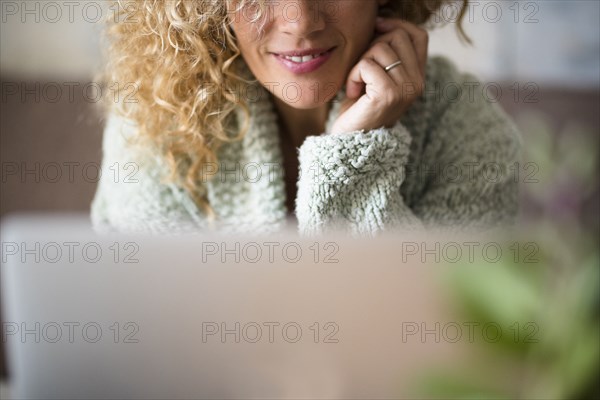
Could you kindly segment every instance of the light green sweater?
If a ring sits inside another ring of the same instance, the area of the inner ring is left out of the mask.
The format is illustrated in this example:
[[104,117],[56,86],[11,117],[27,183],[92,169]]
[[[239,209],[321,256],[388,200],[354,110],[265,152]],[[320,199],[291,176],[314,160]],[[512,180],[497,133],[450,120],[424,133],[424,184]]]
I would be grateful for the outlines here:
[[[339,134],[328,134],[339,112],[340,101],[333,103],[328,117],[325,134],[307,137],[298,150],[300,167],[295,211],[300,233],[306,235],[323,233],[331,229],[343,230],[354,235],[371,235],[394,229],[488,229],[512,224],[517,211],[517,181],[513,172],[518,166],[521,138],[512,121],[498,105],[487,100],[483,88],[472,75],[460,73],[450,61],[441,57],[431,57],[428,61],[425,93],[393,127]],[[137,133],[133,123],[111,114],[104,132],[102,174],[91,209],[92,221],[97,230],[138,231],[169,233],[204,231],[209,229],[208,220],[184,190],[172,184],[160,183],[169,170],[159,154],[134,150],[123,138]],[[271,232],[280,230],[286,224],[285,187],[276,113],[267,90],[258,85],[259,99],[248,102],[252,117],[249,131],[241,141],[225,145],[219,152],[219,173],[203,182],[209,201],[217,215],[218,229],[228,232]],[[341,100],[344,94],[341,90],[336,99]]]

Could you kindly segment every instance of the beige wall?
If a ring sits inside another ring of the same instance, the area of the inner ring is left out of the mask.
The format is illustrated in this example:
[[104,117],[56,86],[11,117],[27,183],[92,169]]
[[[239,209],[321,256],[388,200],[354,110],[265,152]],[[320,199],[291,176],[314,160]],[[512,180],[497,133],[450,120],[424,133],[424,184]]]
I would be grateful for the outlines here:
[[[466,46],[458,40],[453,24],[432,31],[429,53],[447,55],[455,61],[461,69],[470,71],[487,80],[501,79],[508,80],[515,79],[556,83],[564,85],[589,87],[590,83],[598,85],[600,34],[598,20],[600,2],[583,0],[520,0],[470,0],[472,5],[465,21],[465,29],[474,41],[474,47]],[[69,1],[65,0],[19,1],[0,0],[1,25],[0,32],[0,68],[3,75],[20,76],[32,79],[87,79],[101,63],[100,33],[102,29],[102,18],[107,16],[110,2],[106,0]],[[440,17],[446,20],[452,17],[451,8]],[[25,2],[30,13],[23,9]],[[57,10],[62,14],[56,19]],[[496,13],[500,7],[501,17]]]
[[[101,64],[99,39],[103,23],[97,18],[105,16],[109,4],[107,0],[59,1],[46,0],[38,1],[16,1],[0,0],[1,25],[0,32],[0,67],[3,75],[17,76],[33,79],[61,78],[69,80],[83,79],[89,77],[92,71]],[[56,19],[58,9],[61,17]]]

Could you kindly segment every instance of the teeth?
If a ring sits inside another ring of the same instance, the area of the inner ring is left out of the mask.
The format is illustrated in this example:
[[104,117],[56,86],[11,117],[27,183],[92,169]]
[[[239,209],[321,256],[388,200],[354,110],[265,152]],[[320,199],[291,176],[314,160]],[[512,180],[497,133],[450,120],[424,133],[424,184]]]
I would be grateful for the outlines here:
[[313,55],[299,56],[284,56],[284,58],[293,62],[298,63],[305,63],[317,58],[323,54],[324,53],[320,53],[320,54]]

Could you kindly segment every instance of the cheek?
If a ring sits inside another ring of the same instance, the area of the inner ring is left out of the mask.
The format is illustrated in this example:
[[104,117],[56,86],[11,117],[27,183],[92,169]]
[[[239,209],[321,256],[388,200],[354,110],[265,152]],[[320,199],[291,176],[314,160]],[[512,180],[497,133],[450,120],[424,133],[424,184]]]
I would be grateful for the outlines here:
[[236,38],[236,43],[242,55],[250,67],[257,67],[260,60],[260,51],[263,41],[255,24],[248,22],[235,22],[231,25]]
[[243,29],[234,29],[235,34],[236,38],[236,44],[240,51],[242,56],[246,61],[251,68],[255,63],[253,60],[255,51],[256,41],[248,40],[249,36],[249,32],[242,28]]
[[370,48],[370,44],[374,37],[374,25],[362,23],[357,23],[352,25],[348,25],[344,34],[346,41],[346,47],[344,54],[345,61],[349,63],[349,68],[353,67]]
[[375,19],[377,15],[377,8],[372,8],[359,10],[356,8],[346,10],[340,17],[340,21],[353,21],[350,23],[338,23],[337,27],[344,37],[347,45],[352,53],[352,57],[357,57],[368,50],[370,42],[375,38]]

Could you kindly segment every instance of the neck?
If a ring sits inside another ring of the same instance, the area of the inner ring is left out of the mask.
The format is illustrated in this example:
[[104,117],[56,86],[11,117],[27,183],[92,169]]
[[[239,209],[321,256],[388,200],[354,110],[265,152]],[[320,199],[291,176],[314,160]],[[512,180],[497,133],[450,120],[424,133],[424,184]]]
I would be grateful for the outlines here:
[[295,146],[299,147],[307,136],[320,134],[324,132],[330,108],[330,102],[313,109],[295,109],[274,96],[274,105],[279,118],[280,127],[283,131],[282,134],[286,134]]

